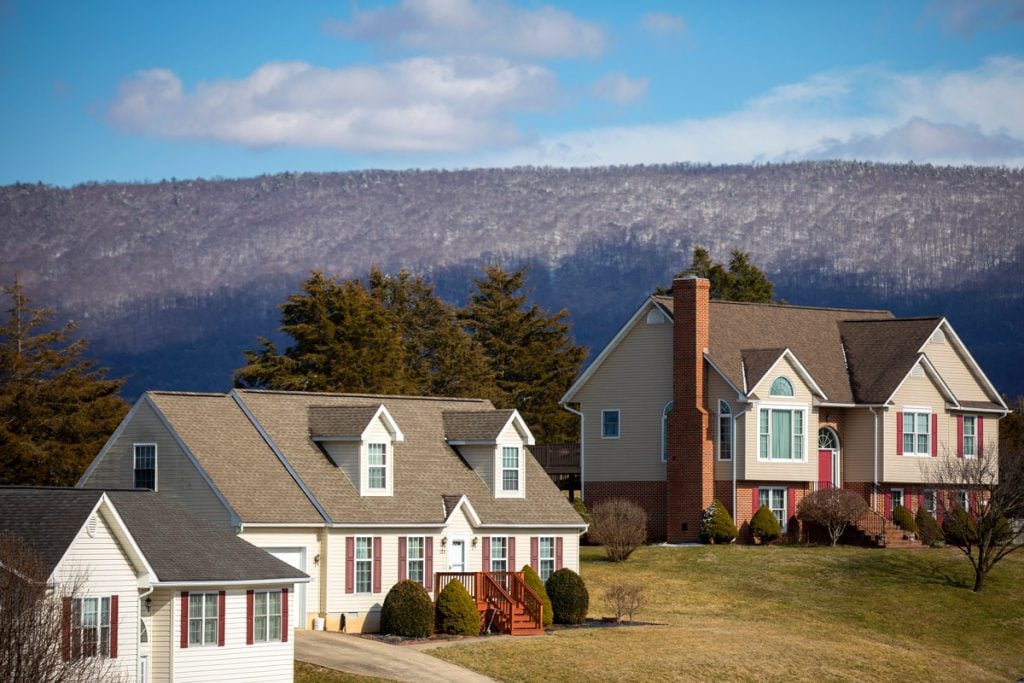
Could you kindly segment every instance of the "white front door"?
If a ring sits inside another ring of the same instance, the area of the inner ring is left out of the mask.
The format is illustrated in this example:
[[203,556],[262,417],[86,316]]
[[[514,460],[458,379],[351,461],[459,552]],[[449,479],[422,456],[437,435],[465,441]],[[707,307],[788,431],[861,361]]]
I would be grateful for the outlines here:
[[[295,599],[289,601],[289,623],[296,628],[306,629],[306,614],[305,593],[306,585],[298,582],[295,586]],[[300,570],[305,572],[305,550],[301,548],[264,548],[268,553],[280,560]]]
[[449,571],[454,572],[465,572],[465,540],[461,539],[454,539],[450,542],[450,546],[448,554]]
[[139,670],[138,668],[139,675],[138,679],[139,683],[148,683],[148,656],[144,655],[140,655],[139,660]]

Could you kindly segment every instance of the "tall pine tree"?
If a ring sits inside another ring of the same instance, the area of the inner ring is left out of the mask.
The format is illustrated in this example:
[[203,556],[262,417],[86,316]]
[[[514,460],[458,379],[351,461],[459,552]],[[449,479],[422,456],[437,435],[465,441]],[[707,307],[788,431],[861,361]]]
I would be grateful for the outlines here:
[[128,411],[128,407],[118,393],[125,380],[106,378],[106,369],[98,367],[96,361],[83,358],[89,342],[71,339],[76,326],[70,322],[54,330],[52,324],[54,313],[49,309],[33,309],[19,281],[1,289],[11,302],[0,330],[0,484],[69,486],[74,484]]
[[459,314],[468,332],[484,348],[502,395],[498,404],[518,409],[540,442],[576,442],[579,437],[577,419],[558,405],[558,401],[576,378],[586,354],[585,349],[575,344],[571,338],[568,312],[564,310],[552,315],[528,301],[528,294],[522,291],[525,285],[525,269],[510,272],[496,265],[487,268],[483,278],[473,280],[475,288],[466,307]]
[[[676,274],[676,278],[694,275],[710,280],[710,297],[717,300],[762,303],[772,303],[774,295],[773,284],[761,269],[750,262],[750,254],[735,249],[731,253],[728,268],[720,263],[713,262],[709,252],[702,247],[694,247],[690,267]],[[670,292],[672,288],[658,288],[655,293],[666,294]]]

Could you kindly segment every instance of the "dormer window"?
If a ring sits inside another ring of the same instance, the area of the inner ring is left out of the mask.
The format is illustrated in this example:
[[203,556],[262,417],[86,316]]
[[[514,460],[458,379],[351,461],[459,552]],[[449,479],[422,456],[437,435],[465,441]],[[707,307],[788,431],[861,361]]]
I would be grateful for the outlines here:
[[375,490],[385,490],[387,486],[387,443],[370,443],[368,446],[368,488]]
[[502,491],[509,493],[519,491],[520,473],[520,448],[513,446],[504,446],[502,449]]
[[393,496],[395,445],[404,441],[404,435],[387,409],[382,404],[352,406],[313,406],[309,410],[310,438],[317,443],[331,463],[343,471],[362,496]]
[[488,486],[496,498],[523,498],[526,494],[526,461],[528,456],[523,449],[535,443],[534,437],[517,411],[509,409],[470,411],[444,411],[443,419],[446,442],[466,461]]

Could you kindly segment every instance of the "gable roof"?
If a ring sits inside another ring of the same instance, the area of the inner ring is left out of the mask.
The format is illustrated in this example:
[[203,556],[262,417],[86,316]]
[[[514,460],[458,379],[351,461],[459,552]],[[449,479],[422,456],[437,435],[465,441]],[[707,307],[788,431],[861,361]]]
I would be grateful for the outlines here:
[[741,349],[741,359],[743,375],[743,385],[748,392],[752,390],[777,362],[785,352],[786,348],[767,348],[763,349]]
[[858,403],[877,404],[886,403],[918,361],[921,355],[919,351],[941,321],[941,317],[923,317],[883,320],[845,320],[840,323],[840,333],[845,347],[850,370],[850,383],[854,399]]
[[99,502],[101,492],[77,489],[57,489],[33,487],[0,487],[0,532],[18,539],[33,552],[43,566],[47,575],[52,573]]

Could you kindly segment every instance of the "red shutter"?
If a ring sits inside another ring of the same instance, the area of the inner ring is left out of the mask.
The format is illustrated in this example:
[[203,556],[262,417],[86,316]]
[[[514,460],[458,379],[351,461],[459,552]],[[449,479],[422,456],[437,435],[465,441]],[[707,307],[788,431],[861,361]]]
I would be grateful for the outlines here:
[[896,438],[896,455],[903,455],[903,424],[904,416],[902,411],[896,413],[896,427],[897,431]]
[[509,536],[507,542],[508,565],[509,571],[518,571],[518,569],[515,560],[515,536]]
[[407,579],[407,540],[404,536],[398,538],[398,577],[399,581]]
[[962,415],[956,415],[956,453],[958,458],[962,458],[964,455],[964,419]]
[[433,538],[429,535],[425,540],[425,589],[429,592],[433,590]]
[[490,554],[491,541],[490,537],[485,536],[482,540],[482,563],[481,570],[485,572],[490,572],[491,552]]
[[109,658],[116,658],[118,655],[118,626],[119,598],[116,594],[110,597],[110,611],[109,615],[110,621],[110,627],[109,636],[110,640],[109,647]]
[[72,597],[63,597],[61,655],[63,661],[69,661],[71,657],[71,637],[72,615]]
[[884,495],[884,507],[886,520],[887,519],[891,520],[892,516],[893,507],[892,506],[892,495],[891,490],[887,490]]
[[224,646],[225,642],[226,600],[226,594],[223,590],[219,591],[218,600],[218,646]]
[[555,567],[558,571],[563,568],[563,537],[556,537],[555,541],[556,549]]
[[532,568],[535,572],[539,572],[539,563],[538,559],[539,555],[539,541],[538,537],[531,537],[530,564]]
[[918,495],[918,508],[920,509],[925,507],[925,495],[923,491],[923,489]]
[[382,564],[381,557],[382,537],[373,537],[373,593],[381,593],[382,575]]
[[180,639],[180,647],[185,650],[188,646],[188,631],[189,609],[189,593],[186,591],[181,591],[181,598]]
[[785,520],[788,524],[789,519],[796,515],[796,488],[790,486],[787,491],[787,519]]
[[756,513],[760,505],[759,502],[759,488],[752,488],[752,499],[751,518]]
[[246,644],[251,646],[254,642],[254,590],[246,590]]
[[977,493],[973,490],[969,492],[968,499],[969,511],[972,515],[978,510],[977,501]]
[[281,614],[281,634],[282,642],[288,642],[289,618],[289,613],[288,588],[282,589],[281,606],[282,613]]
[[984,453],[984,432],[983,427],[984,421],[982,416],[978,415],[975,419],[975,430],[976,434],[975,439],[976,444],[975,449],[977,457],[981,458]]
[[937,414],[933,412],[931,422],[932,433],[931,436],[931,457],[937,457],[938,453],[938,423]]
[[346,540],[345,578],[345,591],[348,595],[354,593],[354,563],[355,541],[354,537],[348,536]]

